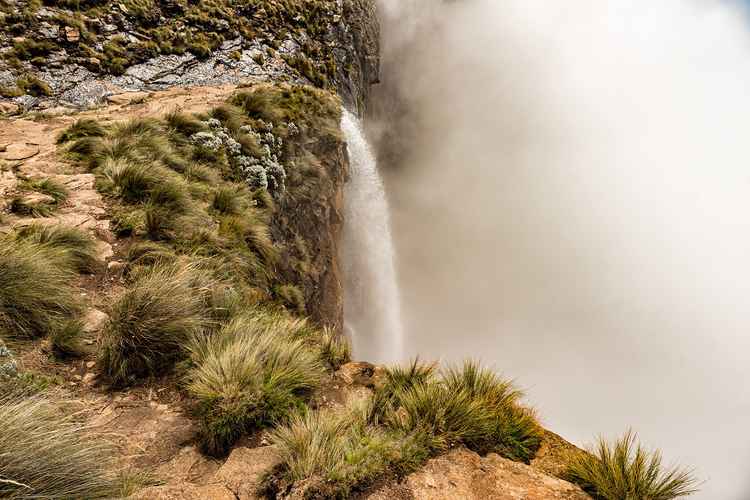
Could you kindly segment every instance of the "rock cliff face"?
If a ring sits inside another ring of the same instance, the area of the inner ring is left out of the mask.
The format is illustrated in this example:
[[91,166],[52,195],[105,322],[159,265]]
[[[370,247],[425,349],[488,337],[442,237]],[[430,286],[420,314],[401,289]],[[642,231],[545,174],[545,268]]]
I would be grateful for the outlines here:
[[1,0],[0,8],[0,110],[42,110],[60,106],[89,107],[104,103],[107,97],[127,91],[150,91],[187,86],[233,84],[261,81],[305,83],[337,90],[348,107],[361,112],[366,104],[370,85],[378,80],[378,24],[373,0],[318,0],[307,2],[281,2],[277,0],[235,4],[230,2],[200,2],[196,5],[177,0],[157,2],[47,2],[43,7],[33,1]]

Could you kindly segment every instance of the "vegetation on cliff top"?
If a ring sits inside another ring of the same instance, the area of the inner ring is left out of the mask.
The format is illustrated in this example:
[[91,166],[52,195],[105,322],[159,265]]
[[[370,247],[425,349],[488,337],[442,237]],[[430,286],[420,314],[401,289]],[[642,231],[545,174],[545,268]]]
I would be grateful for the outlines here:
[[350,402],[346,412],[334,413],[328,410],[304,411],[274,431],[272,441],[279,448],[283,463],[265,485],[268,490],[277,492],[304,480],[305,498],[347,498],[354,490],[361,489],[384,474],[398,477],[413,471],[430,457],[456,446],[463,445],[482,454],[494,452],[511,459],[526,462],[531,460],[541,444],[542,431],[532,411],[518,403],[522,394],[508,382],[473,362],[467,362],[461,367],[449,368],[438,378],[435,365],[425,365],[414,361],[408,368],[392,367],[385,370],[385,378],[371,397]]

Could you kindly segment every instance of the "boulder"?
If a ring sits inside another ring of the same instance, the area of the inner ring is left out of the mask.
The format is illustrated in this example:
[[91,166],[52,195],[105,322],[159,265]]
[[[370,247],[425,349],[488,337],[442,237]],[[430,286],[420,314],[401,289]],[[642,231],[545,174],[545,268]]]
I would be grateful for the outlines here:
[[389,500],[393,498],[401,498],[405,495],[416,500],[592,500],[578,486],[546,474],[528,465],[503,458],[496,454],[491,454],[484,458],[466,449],[460,448],[439,457],[432,459],[419,471],[408,476],[401,484],[384,487],[366,496],[372,500]]
[[220,485],[209,485],[199,486],[189,483],[179,483],[146,488],[129,498],[136,500],[236,500],[236,496],[231,491],[225,487]]
[[4,151],[0,154],[0,158],[11,161],[24,160],[32,157],[38,154],[40,150],[38,145],[22,143],[14,143],[6,146]]
[[233,450],[225,463],[217,472],[214,481],[222,483],[235,493],[240,500],[253,500],[261,498],[256,493],[265,474],[271,471],[279,462],[279,457],[274,447],[270,446],[255,448],[238,447]]
[[83,328],[84,332],[89,333],[94,333],[100,331],[103,327],[109,317],[107,314],[95,308],[92,308],[87,310],[83,320],[84,324]]

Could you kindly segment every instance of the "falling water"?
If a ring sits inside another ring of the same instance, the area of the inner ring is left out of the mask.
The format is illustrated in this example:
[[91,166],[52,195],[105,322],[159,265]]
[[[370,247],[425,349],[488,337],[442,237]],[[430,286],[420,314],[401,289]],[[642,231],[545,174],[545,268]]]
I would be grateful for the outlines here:
[[387,201],[382,180],[378,171],[376,161],[357,118],[345,109],[342,119],[342,128],[347,141],[350,160],[350,180],[345,189],[345,224],[342,251],[345,281],[345,326],[351,338],[355,355],[359,358],[377,362],[391,362],[399,360],[402,350],[402,328],[400,314],[400,302],[394,262],[394,254]]

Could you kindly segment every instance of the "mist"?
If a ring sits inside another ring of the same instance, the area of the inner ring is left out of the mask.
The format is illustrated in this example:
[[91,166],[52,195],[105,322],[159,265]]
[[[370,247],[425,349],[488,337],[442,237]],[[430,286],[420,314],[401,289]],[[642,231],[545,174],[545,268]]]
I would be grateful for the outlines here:
[[449,362],[475,356],[518,382],[551,430],[580,445],[590,442],[599,434],[613,438],[631,426],[646,445],[663,449],[666,459],[694,466],[704,483],[697,500],[750,499],[750,388],[750,199],[750,17],[739,3],[716,0],[504,0],[467,0],[443,3],[432,0],[381,0],[383,82],[376,94],[369,130],[385,173],[395,240],[405,334],[404,359],[415,355]]

